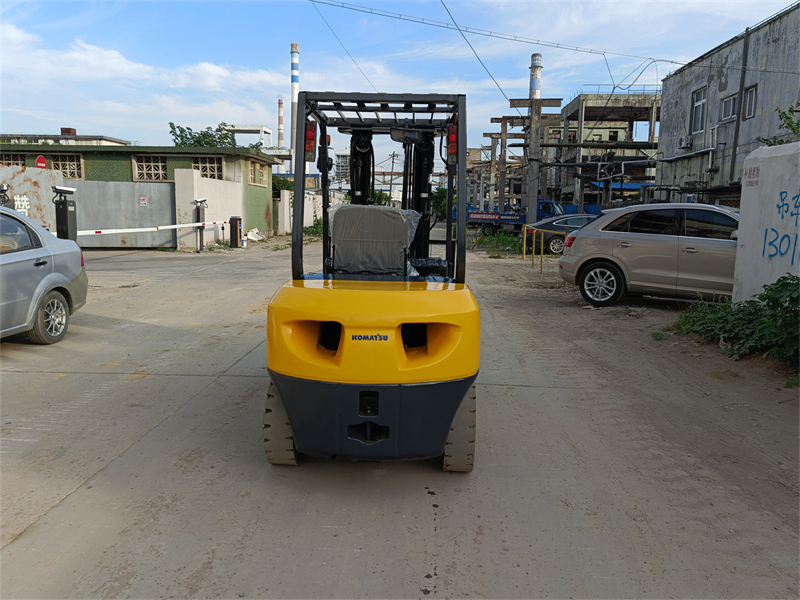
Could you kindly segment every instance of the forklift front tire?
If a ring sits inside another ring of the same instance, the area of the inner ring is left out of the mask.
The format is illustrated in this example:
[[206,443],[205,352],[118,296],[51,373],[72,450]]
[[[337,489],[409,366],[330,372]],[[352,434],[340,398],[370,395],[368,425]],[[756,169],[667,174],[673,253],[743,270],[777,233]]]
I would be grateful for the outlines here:
[[476,440],[476,385],[473,383],[462,402],[454,418],[445,446],[443,466],[443,471],[468,472],[473,471]]
[[298,465],[298,454],[295,449],[292,429],[283,403],[273,382],[270,381],[266,398],[263,429],[263,443],[266,456],[269,463],[275,465]]

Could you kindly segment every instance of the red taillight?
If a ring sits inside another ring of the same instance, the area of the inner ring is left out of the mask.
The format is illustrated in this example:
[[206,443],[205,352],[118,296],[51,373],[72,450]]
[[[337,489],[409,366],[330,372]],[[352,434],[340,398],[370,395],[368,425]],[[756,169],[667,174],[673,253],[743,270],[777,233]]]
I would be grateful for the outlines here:
[[81,253],[81,267],[84,267],[84,254],[82,248],[80,249]]
[[447,141],[448,163],[457,163],[458,143],[458,136],[457,125],[453,124],[448,126]]
[[564,243],[565,248],[566,247],[570,247],[572,246],[574,242],[576,237],[574,234],[570,234],[566,239]]
[[316,122],[312,121],[306,121],[305,140],[305,162],[314,162],[316,150]]

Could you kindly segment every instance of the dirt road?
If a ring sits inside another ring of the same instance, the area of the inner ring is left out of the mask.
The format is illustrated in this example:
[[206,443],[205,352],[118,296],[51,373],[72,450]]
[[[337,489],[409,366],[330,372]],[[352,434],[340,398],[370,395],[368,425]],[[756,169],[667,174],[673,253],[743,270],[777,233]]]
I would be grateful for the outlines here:
[[65,341],[43,349],[15,340],[2,342],[2,570],[0,591],[5,598],[308,597],[796,597],[798,593],[798,393],[782,387],[787,377],[759,359],[732,363],[716,349],[676,335],[659,342],[650,335],[675,318],[677,303],[640,298],[602,311],[587,309],[575,290],[561,286],[553,259],[543,275],[518,259],[491,259],[480,253],[469,254],[468,278],[482,309],[478,453],[473,474],[443,474],[434,463],[374,464],[308,458],[299,468],[269,467],[259,441],[266,384],[264,326],[266,300],[289,275],[289,250],[275,251],[258,244],[243,251],[197,255],[103,252],[86,254],[91,288],[88,305],[75,316]]

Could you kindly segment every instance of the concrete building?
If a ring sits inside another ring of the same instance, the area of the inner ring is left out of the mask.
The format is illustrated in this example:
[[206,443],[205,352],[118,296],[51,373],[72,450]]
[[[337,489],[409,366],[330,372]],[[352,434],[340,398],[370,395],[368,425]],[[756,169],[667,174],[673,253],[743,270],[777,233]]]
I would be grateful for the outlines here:
[[[171,225],[195,222],[194,199],[208,197],[207,220],[226,220],[231,216],[242,216],[245,231],[254,228],[270,233],[273,229],[272,167],[277,161],[249,148],[161,147],[111,145],[71,145],[67,148],[52,144],[15,144],[1,143],[0,151],[0,182],[9,183],[11,196],[26,196],[33,207],[50,205],[52,194],[49,187],[41,185],[42,175],[51,174],[45,181],[77,188],[74,198],[79,205],[78,229],[114,229]],[[78,238],[84,247],[192,247],[194,232],[185,231],[177,234],[142,234],[141,239],[134,236],[98,236],[93,240]],[[207,232],[206,240],[213,242],[212,232]]]
[[[656,128],[661,116],[661,96],[658,89],[643,88],[627,93],[599,94],[580,94],[561,109],[560,141],[554,142],[559,133],[555,127],[549,127],[549,142],[541,144],[548,152],[549,171],[557,171],[549,176],[548,187],[553,197],[569,204],[599,204],[610,205],[615,200],[621,201],[639,194],[642,187],[651,185],[654,180],[654,157],[657,137]],[[647,126],[647,141],[637,142],[634,138],[636,122]],[[560,167],[563,163],[576,165],[573,167]]]
[[340,183],[343,185],[349,185],[350,181],[350,173],[349,168],[350,154],[349,150],[335,151],[335,164],[334,162],[335,170],[333,175],[333,179],[336,183]]
[[95,135],[77,135],[75,128],[61,128],[61,135],[39,134],[21,134],[13,133],[0,135],[0,144],[13,144],[18,145],[22,144],[43,145],[82,145],[80,146],[92,145],[129,146],[131,142],[111,137]]
[[786,109],[800,104],[800,68],[798,54],[800,43],[800,9],[796,3],[711,50],[663,79],[662,115],[658,149],[659,164],[654,198],[663,201],[694,201],[739,207],[742,190],[741,182],[744,162],[750,152],[763,144],[756,139],[785,135],[776,108]]

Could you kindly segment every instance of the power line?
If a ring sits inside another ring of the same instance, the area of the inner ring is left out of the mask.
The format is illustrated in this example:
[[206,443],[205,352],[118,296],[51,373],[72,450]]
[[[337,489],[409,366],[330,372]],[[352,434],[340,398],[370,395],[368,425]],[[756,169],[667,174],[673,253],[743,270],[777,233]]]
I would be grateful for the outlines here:
[[379,93],[377,89],[373,84],[346,48],[335,32],[316,5],[316,2],[313,0],[309,0],[312,4],[331,32],[358,69],[365,78],[376,93]]
[[[477,52],[459,27],[444,1],[445,0],[439,0],[445,9],[458,30],[475,55],[477,59],[482,66],[506,99],[506,100],[510,102],[510,100],[504,91],[479,56]],[[522,115],[517,107],[518,114],[522,117]]]
[[[658,62],[664,62],[676,65],[707,68],[718,68],[728,70],[741,70],[743,65],[730,65],[714,63],[700,63],[696,64],[667,59],[656,59],[649,57],[624,53],[587,48],[504,33],[462,26],[456,27],[449,23],[386,11],[378,9],[351,4],[334,0],[308,0],[316,4],[323,4],[338,8],[380,16],[428,26],[452,30],[458,30],[463,33],[468,33],[510,41],[570,51],[592,54],[613,56]],[[782,74],[800,74],[800,72],[791,70],[762,68],[747,66],[746,71]]]

